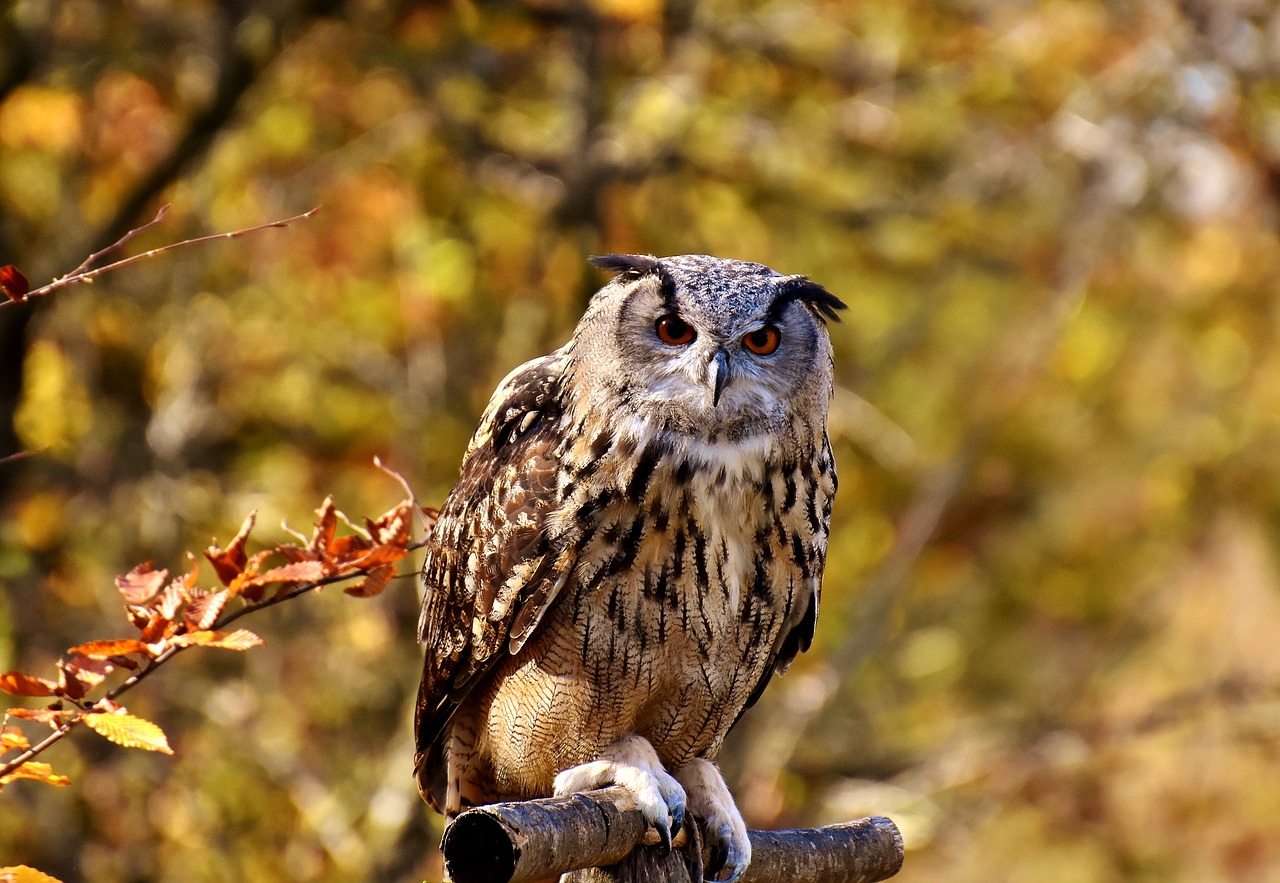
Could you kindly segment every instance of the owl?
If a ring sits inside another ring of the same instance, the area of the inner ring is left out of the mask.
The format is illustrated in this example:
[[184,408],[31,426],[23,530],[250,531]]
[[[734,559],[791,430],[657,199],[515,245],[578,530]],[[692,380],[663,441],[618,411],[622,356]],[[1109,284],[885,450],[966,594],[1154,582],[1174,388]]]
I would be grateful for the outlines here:
[[471,805],[572,793],[610,784],[625,786],[667,847],[689,811],[703,820],[712,855],[708,873],[737,881],[751,860],[746,826],[714,761],[729,730],[770,681],[809,646],[815,630],[836,474],[825,422],[834,381],[827,324],[845,304],[816,283],[754,263],[703,256],[604,255],[590,262],[617,275],[595,294],[567,345],[517,368],[498,385],[465,454],[459,480],[446,500],[426,549],[419,637],[427,649],[416,711],[416,775],[425,800],[450,818]]

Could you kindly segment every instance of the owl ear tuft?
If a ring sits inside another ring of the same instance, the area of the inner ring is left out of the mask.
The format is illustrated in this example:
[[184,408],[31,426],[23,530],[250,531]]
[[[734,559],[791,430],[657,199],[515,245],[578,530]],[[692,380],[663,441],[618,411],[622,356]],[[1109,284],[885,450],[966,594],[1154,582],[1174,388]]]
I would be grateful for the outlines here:
[[635,278],[651,275],[656,277],[659,281],[664,299],[669,301],[674,297],[675,283],[669,271],[657,257],[650,255],[607,254],[591,256],[588,260],[591,265],[601,269],[613,271]]
[[591,265],[600,269],[617,272],[631,272],[639,274],[658,273],[660,265],[659,259],[651,255],[606,254],[590,256],[588,260]]
[[827,320],[839,322],[840,318],[837,311],[848,308],[845,303],[822,286],[801,275],[784,277],[777,285],[778,295],[774,301],[774,310],[791,301],[799,300],[809,305],[818,315]]

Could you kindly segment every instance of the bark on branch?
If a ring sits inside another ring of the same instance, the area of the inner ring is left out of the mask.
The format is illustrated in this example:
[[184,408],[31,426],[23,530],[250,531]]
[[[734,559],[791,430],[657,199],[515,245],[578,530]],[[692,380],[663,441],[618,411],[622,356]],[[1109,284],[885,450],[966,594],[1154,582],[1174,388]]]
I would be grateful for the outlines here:
[[[616,786],[583,794],[477,807],[460,814],[445,832],[442,848],[449,878],[456,883],[518,883],[556,878],[560,874],[584,868],[607,868],[603,876],[594,872],[580,878],[593,880],[688,879],[680,869],[667,868],[654,878],[639,868],[653,866],[653,859],[629,868],[619,866],[631,853],[657,852],[657,847],[635,850],[646,843],[647,825],[626,791]],[[870,883],[894,877],[903,863],[903,842],[897,827],[888,818],[874,817],[814,829],[750,832],[752,859],[743,883]]]

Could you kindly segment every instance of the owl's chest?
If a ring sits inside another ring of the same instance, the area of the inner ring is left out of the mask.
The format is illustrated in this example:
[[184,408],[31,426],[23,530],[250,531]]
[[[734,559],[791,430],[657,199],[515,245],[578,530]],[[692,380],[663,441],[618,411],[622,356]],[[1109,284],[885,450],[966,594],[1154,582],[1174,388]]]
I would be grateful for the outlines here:
[[599,476],[595,491],[574,509],[589,516],[576,522],[583,534],[564,613],[571,618],[585,666],[603,676],[680,691],[688,680],[712,688],[717,701],[732,704],[739,686],[749,691],[764,668],[796,588],[794,575],[785,560],[791,550],[777,548],[775,527],[778,519],[768,461],[744,456],[722,460],[671,457],[647,463],[641,458]]
[[715,459],[673,455],[652,458],[647,452],[609,464],[592,484],[574,490],[575,504],[567,508],[578,516],[575,525],[582,538],[573,580],[583,597],[609,596],[616,610],[624,598],[677,608],[696,595],[707,616],[719,615],[725,627],[742,611],[746,587],[769,556],[767,537],[773,519],[769,464],[760,454]]

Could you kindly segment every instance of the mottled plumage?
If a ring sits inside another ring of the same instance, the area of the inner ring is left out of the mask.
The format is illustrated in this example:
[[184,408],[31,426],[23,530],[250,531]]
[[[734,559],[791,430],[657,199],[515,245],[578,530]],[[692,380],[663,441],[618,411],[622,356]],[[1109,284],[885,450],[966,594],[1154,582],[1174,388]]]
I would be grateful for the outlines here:
[[561,793],[613,780],[631,786],[659,830],[680,822],[685,806],[706,819],[735,879],[750,857],[743,824],[713,763],[728,730],[769,681],[810,644],[815,626],[836,475],[825,427],[833,377],[826,323],[844,304],[804,277],[779,275],[763,265],[694,255],[665,258],[611,255],[592,262],[620,274],[596,295],[567,345],[515,369],[497,388],[464,457],[460,480],[446,501],[426,551],[420,636],[427,651],[417,712],[418,778],[426,799],[451,816],[469,805]]

